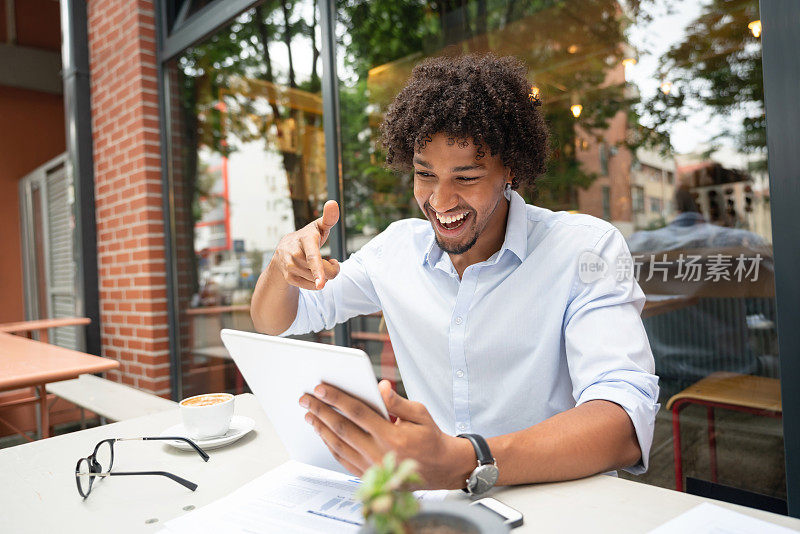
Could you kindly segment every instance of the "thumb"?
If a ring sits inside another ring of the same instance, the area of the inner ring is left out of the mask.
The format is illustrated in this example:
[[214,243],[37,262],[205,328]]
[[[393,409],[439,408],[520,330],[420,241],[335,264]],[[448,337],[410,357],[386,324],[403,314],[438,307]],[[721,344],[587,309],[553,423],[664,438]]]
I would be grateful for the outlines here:
[[391,383],[387,380],[382,380],[378,385],[382,397],[389,413],[403,420],[411,422],[421,423],[425,422],[427,411],[421,404],[407,400],[392,389]]
[[322,231],[328,230],[338,222],[339,218],[339,207],[337,202],[333,200],[328,200],[323,207],[323,214],[319,221],[318,225]]

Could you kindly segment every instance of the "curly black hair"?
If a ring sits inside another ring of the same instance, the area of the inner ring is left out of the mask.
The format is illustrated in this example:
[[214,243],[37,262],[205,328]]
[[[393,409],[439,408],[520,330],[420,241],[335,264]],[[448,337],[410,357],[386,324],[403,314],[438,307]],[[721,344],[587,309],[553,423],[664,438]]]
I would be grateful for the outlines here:
[[531,87],[526,75],[528,70],[521,61],[512,56],[498,57],[492,54],[432,58],[422,62],[415,67],[408,83],[399,93],[388,109],[381,127],[381,141],[386,151],[386,162],[390,168],[403,171],[411,170],[414,151],[423,149],[435,134],[444,133],[460,143],[470,140],[477,146],[477,158],[485,156],[485,146],[493,155],[499,155],[504,166],[511,168],[512,188],[517,189],[523,182],[532,186],[536,178],[544,172],[548,149],[548,133],[536,96],[531,94]]

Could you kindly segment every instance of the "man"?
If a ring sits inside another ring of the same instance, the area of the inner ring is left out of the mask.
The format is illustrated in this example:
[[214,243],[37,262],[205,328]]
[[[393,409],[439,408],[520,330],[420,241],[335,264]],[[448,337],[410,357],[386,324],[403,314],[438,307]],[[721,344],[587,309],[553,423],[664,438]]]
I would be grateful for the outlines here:
[[689,188],[684,184],[676,189],[674,199],[677,215],[671,223],[659,229],[638,231],[631,235],[628,243],[631,251],[659,252],[684,249],[691,250],[705,250],[712,252],[722,248],[741,247],[757,252],[769,252],[769,247],[763,238],[749,231],[709,223],[701,213]]
[[[662,395],[667,398],[714,372],[720,371],[777,376],[777,358],[768,350],[769,339],[775,335],[769,325],[774,325],[771,301],[774,294],[774,273],[771,248],[760,236],[749,231],[709,223],[701,213],[689,188],[683,184],[676,189],[674,199],[677,217],[661,229],[635,232],[628,240],[629,249],[645,261],[658,262],[669,268],[669,277],[645,276],[648,268],[642,267],[641,276],[651,300],[668,300],[682,297],[693,298],[681,307],[645,319],[644,323],[657,366]],[[714,277],[711,270],[715,259],[721,260],[718,266],[726,267],[725,278]],[[672,252],[673,260],[666,265],[662,259],[663,254]],[[759,321],[763,328],[753,329],[748,327],[749,321]],[[737,268],[748,269],[747,276],[742,272],[737,275]]]
[[[343,466],[357,476],[389,451],[417,460],[428,488],[468,488],[476,494],[496,484],[515,484],[570,479],[630,466],[635,473],[645,471],[652,438],[658,388],[649,347],[639,316],[645,298],[634,280],[618,282],[610,275],[586,284],[579,279],[578,255],[587,250],[608,262],[629,254],[622,235],[608,223],[588,216],[558,213],[526,204],[514,190],[524,181],[532,182],[544,169],[548,135],[535,98],[529,96],[525,68],[518,60],[491,56],[431,59],[418,65],[387,113],[381,129],[388,162],[393,168],[414,170],[414,195],[426,219],[398,220],[343,263],[321,259],[319,248],[338,219],[338,206],[329,200],[321,218],[282,239],[270,264],[260,278],[253,297],[252,314],[256,329],[271,334],[291,335],[328,328],[353,316],[382,310],[410,401],[398,396],[385,380],[378,385],[388,410],[398,421],[390,424],[358,400],[324,384],[299,400],[308,410],[307,418]],[[493,473],[481,473],[476,460]]]

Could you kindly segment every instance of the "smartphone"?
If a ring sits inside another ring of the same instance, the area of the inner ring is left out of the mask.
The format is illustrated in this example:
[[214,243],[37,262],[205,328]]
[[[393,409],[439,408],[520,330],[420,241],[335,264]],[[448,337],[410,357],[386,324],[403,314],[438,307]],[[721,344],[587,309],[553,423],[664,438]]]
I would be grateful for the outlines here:
[[523,524],[523,515],[515,509],[493,498],[484,498],[471,502],[469,506],[479,506],[493,513],[501,518],[505,524],[512,528],[517,528]]

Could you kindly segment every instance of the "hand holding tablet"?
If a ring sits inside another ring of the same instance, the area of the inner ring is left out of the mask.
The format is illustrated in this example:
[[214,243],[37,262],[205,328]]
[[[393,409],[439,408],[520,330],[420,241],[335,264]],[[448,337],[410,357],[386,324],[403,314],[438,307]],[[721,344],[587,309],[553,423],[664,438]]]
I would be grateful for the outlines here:
[[361,400],[387,420],[388,414],[377,386],[377,382],[368,356],[361,350],[225,329],[221,333],[222,340],[257,399],[267,414],[292,459],[312,465],[342,472],[347,472],[335,459],[322,440],[305,421],[306,410],[298,404],[298,399],[306,393],[313,394],[315,388],[322,383],[329,384]]

